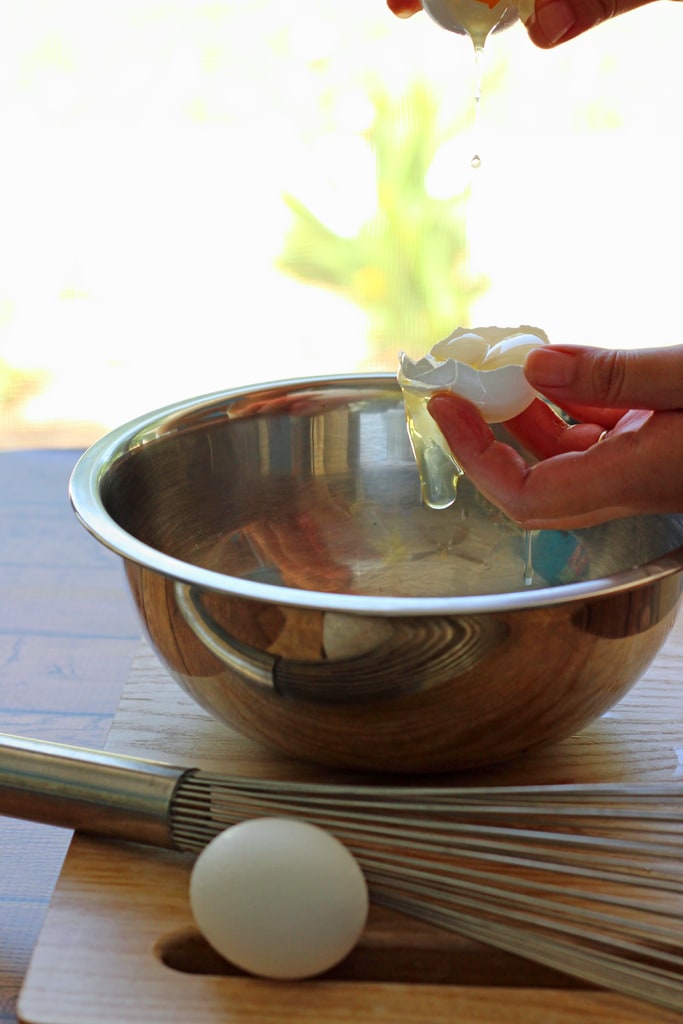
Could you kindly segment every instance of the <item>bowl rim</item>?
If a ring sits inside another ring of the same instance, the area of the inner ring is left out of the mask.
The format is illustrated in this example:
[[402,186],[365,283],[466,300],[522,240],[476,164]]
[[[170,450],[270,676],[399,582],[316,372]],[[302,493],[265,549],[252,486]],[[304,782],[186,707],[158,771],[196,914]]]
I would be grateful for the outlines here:
[[383,389],[394,386],[400,392],[395,373],[377,372],[282,379],[218,390],[173,402],[142,414],[110,430],[88,447],[79,457],[71,473],[68,488],[69,499],[75,515],[85,529],[104,546],[124,559],[191,586],[236,597],[285,606],[360,615],[390,616],[463,615],[517,611],[605,597],[679,573],[683,567],[683,545],[651,561],[608,575],[588,580],[534,589],[473,595],[426,597],[363,595],[307,590],[244,579],[201,567],[167,554],[135,538],[121,527],[107,512],[100,494],[100,485],[112,465],[133,450],[172,432],[174,421],[188,412],[199,413],[217,405],[266,392],[276,393],[315,389],[354,387],[373,384]]

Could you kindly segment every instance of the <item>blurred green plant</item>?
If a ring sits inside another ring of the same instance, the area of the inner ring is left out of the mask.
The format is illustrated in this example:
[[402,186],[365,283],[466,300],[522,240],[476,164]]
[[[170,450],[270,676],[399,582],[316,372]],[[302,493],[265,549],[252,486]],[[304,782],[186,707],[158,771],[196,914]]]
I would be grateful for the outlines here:
[[30,398],[40,393],[44,388],[48,375],[42,371],[31,371],[18,368],[0,358],[0,410],[15,412]]
[[427,187],[428,174],[442,145],[464,126],[465,116],[451,126],[441,126],[438,100],[425,82],[413,82],[403,97],[391,96],[381,84],[369,89],[375,116],[365,136],[375,155],[377,208],[352,238],[341,235],[325,223],[300,199],[288,193],[284,198],[293,219],[277,266],[303,281],[336,290],[364,310],[369,320],[368,364],[374,368],[393,367],[400,348],[417,355],[460,325],[468,325],[471,305],[489,287],[486,277],[469,274],[466,228],[467,189],[447,199],[432,196]]

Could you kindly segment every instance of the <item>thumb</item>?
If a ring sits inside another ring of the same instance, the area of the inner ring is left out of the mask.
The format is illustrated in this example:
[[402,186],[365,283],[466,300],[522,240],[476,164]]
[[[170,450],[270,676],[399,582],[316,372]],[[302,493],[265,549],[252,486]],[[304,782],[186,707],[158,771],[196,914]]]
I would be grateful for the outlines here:
[[525,374],[530,384],[548,398],[561,406],[567,402],[578,405],[620,409],[632,408],[668,410],[683,409],[683,346],[640,350],[611,350],[588,347],[556,345],[540,347],[529,352],[525,365]]
[[526,24],[530,39],[539,47],[548,48],[571,39],[604,21],[618,15],[645,5],[651,0],[536,0],[534,11]]

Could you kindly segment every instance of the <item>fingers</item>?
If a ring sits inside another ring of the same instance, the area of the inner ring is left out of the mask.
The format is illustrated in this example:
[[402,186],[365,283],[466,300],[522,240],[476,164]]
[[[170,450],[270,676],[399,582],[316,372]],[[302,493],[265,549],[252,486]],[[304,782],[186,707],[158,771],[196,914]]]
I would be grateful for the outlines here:
[[582,422],[572,425],[567,424],[553,409],[540,399],[536,399],[522,414],[506,422],[506,426],[512,434],[531,454],[540,459],[549,458],[564,452],[585,450],[598,441],[604,430],[615,422],[605,422],[605,417],[599,417],[589,422]]
[[387,0],[387,4],[391,11],[399,17],[408,18],[422,9],[422,5],[421,0]]
[[610,409],[602,407],[583,405],[569,401],[563,401],[562,410],[574,419],[583,423],[599,424],[604,428],[608,429],[614,426],[627,411],[623,409]]
[[[670,468],[683,460],[683,413],[628,413],[603,442],[598,444],[597,425],[583,425],[584,431],[571,427],[564,432],[555,427],[554,441],[548,442],[549,457],[531,466],[510,446],[498,441],[473,406],[451,394],[438,393],[430,400],[429,409],[466,474],[481,493],[517,523],[529,529],[572,529],[597,524],[613,518],[644,512],[670,512],[683,508],[683,480]],[[537,406],[521,429],[531,431],[543,416]],[[521,417],[511,423],[519,434]],[[574,447],[571,438],[578,439],[580,447]]]
[[614,515],[612,495],[588,498],[584,491],[587,485],[585,473],[580,473],[584,492],[581,508],[577,508],[574,500],[576,476],[580,471],[574,460],[579,457],[574,452],[556,456],[552,460],[529,467],[521,456],[511,447],[496,440],[492,432],[472,406],[450,395],[437,394],[430,400],[429,409],[466,474],[481,493],[519,525],[530,529],[553,528],[572,529],[601,519],[595,517],[596,510],[605,505],[604,519]]
[[[652,0],[536,0],[534,12],[525,24],[530,38],[540,48],[550,48],[573,39],[604,21],[615,16],[645,5]],[[387,0],[387,5],[393,13],[402,18],[408,18],[422,9],[421,0]]]
[[644,5],[651,0],[536,0],[534,12],[526,24],[530,39],[540,48],[549,48],[572,39],[604,21],[617,15]]
[[561,407],[592,406],[622,410],[630,408],[667,410],[683,408],[683,346],[629,351],[558,345],[541,347],[530,352],[525,363],[525,373],[530,385]]
[[[572,39],[604,21],[617,15],[643,6],[652,0],[536,0],[534,11],[526,24],[530,39],[540,48],[549,48]],[[408,18],[422,9],[421,0],[387,0],[388,7],[399,17]]]
[[486,497],[505,511],[513,507],[527,470],[526,462],[514,449],[497,441],[492,431],[472,404],[452,394],[439,392],[430,399],[428,408],[465,473]]

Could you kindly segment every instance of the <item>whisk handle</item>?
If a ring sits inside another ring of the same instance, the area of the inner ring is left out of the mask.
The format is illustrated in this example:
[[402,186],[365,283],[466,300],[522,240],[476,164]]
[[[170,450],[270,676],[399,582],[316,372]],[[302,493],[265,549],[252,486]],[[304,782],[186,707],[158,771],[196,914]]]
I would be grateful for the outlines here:
[[172,849],[177,848],[171,828],[170,811],[173,794],[188,769],[121,755],[0,733],[0,814],[64,828]]

